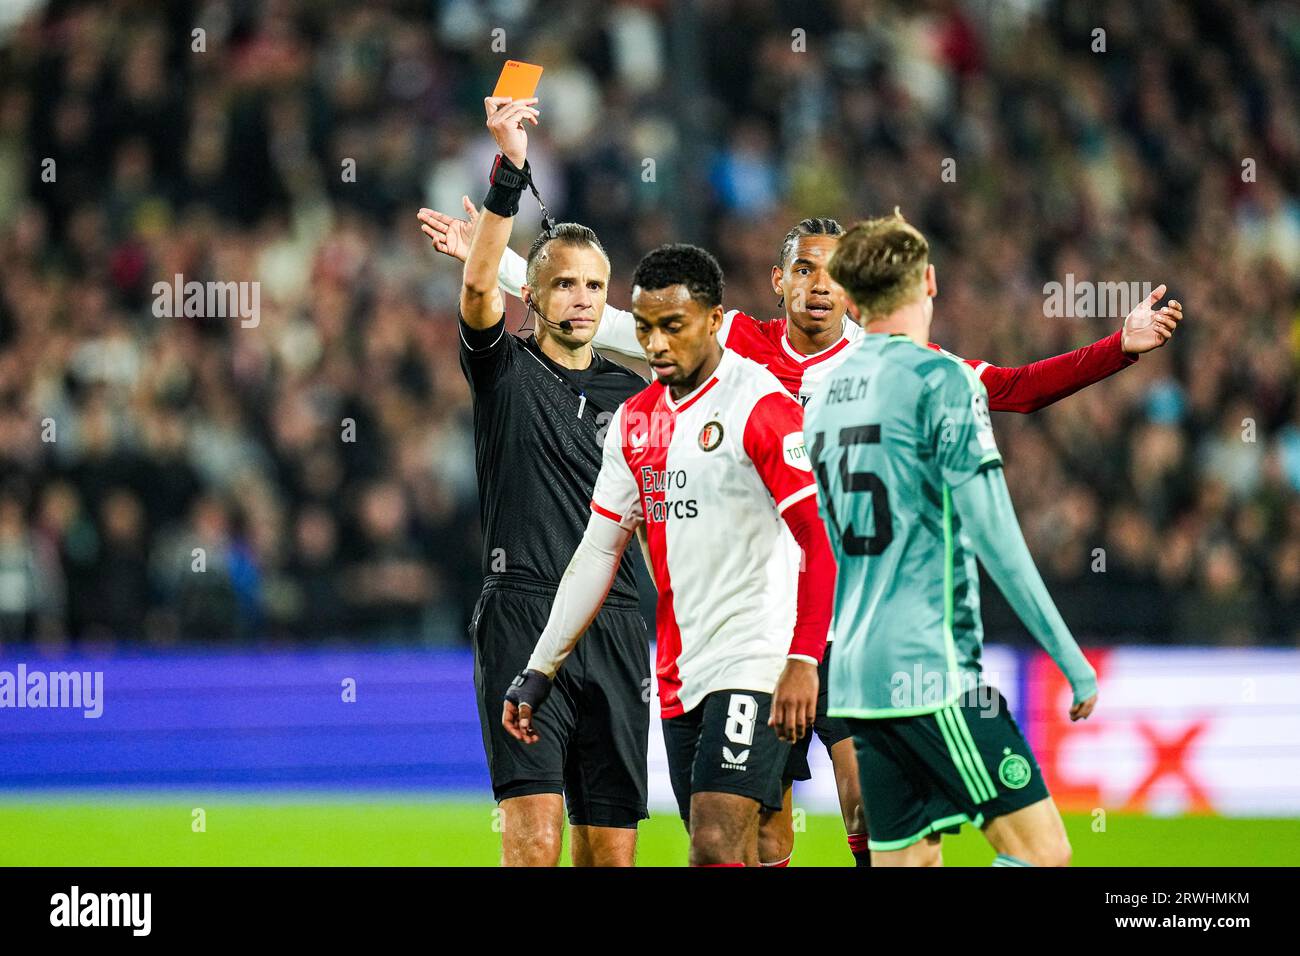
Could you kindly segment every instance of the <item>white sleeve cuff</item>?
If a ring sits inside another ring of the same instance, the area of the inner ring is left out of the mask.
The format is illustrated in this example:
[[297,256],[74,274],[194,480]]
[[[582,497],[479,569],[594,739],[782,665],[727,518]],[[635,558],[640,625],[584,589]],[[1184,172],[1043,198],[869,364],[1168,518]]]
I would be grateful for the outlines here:
[[816,484],[811,483],[783,499],[777,505],[778,514],[782,514],[791,506],[815,494],[816,492]]

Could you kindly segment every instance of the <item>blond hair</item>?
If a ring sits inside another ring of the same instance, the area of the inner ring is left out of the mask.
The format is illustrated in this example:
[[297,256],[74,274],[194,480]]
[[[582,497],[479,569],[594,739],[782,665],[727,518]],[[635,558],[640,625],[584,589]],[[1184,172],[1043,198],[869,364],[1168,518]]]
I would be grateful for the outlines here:
[[927,240],[914,226],[907,222],[896,207],[892,215],[860,221],[840,238],[828,265],[829,275],[848,292],[864,319],[886,316],[916,298],[927,269],[929,248]]

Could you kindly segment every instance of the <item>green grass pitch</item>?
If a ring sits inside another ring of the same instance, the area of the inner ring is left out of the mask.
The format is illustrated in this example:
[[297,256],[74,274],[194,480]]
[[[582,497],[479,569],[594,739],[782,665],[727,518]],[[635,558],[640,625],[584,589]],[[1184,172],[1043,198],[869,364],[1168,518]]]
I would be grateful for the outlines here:
[[[0,801],[0,865],[109,866],[257,866],[280,865],[331,866],[492,866],[497,862],[499,843],[492,803],[418,798],[406,796],[338,797],[204,795],[80,796],[7,797]],[[1158,818],[1111,813],[1102,832],[1095,832],[1091,816],[1066,816],[1076,866],[1219,865],[1293,865],[1300,840],[1300,820],[1199,817]],[[847,866],[852,863],[838,817],[809,815],[797,837],[793,866]],[[660,812],[640,826],[639,865],[682,866],[686,855],[686,837],[678,819]],[[993,854],[978,833],[966,826],[960,836],[944,838],[944,857],[947,865],[988,866]],[[194,832],[195,808],[203,809],[204,832]]]

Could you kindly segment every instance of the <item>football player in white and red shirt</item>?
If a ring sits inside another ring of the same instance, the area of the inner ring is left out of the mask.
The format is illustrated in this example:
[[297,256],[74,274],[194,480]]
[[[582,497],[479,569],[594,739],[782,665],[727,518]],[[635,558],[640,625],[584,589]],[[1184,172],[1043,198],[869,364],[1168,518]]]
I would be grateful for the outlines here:
[[[759,811],[780,809],[790,744],[808,732],[815,719],[819,668],[829,621],[834,565],[816,508],[815,485],[802,437],[803,408],[770,372],[717,342],[723,321],[721,269],[711,255],[695,246],[669,244],[644,257],[633,279],[633,307],[640,341],[656,381],[620,406],[607,433],[588,529],[560,584],[550,618],[526,669],[509,689],[502,723],[518,740],[537,740],[532,714],[546,697],[555,674],[598,610],[633,531],[642,529],[659,595],[656,615],[658,688],[671,781],[691,838],[691,865],[757,865]],[[800,547],[785,546],[784,528]]]

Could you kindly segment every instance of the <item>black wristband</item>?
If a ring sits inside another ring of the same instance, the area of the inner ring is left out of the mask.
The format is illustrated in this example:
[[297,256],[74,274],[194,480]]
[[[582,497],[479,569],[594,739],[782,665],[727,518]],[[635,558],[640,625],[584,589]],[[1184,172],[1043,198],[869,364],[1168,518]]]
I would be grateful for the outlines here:
[[534,715],[551,692],[552,680],[540,672],[532,669],[526,669],[516,676],[505,694],[505,699],[518,705],[528,704]]
[[483,201],[483,207],[504,218],[512,218],[517,214],[522,191],[529,182],[530,166],[526,159],[523,169],[519,169],[503,154],[498,154],[489,178],[490,188]]
[[490,183],[520,190],[524,189],[530,181],[531,171],[529,163],[526,159],[523,168],[518,167],[507,157],[502,153],[497,155],[489,179]]

